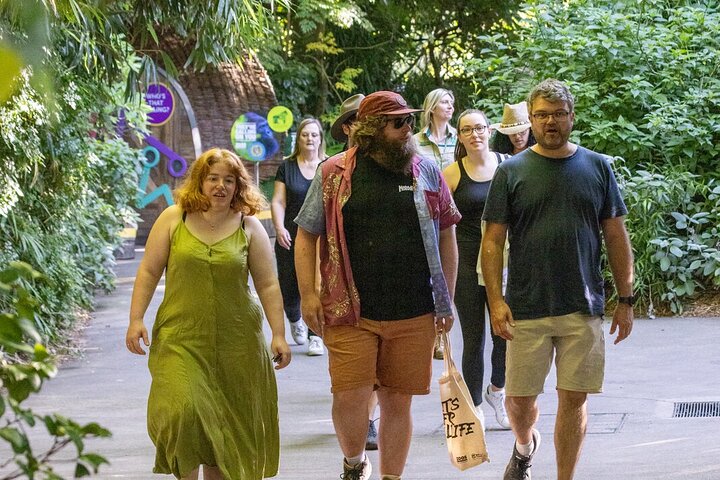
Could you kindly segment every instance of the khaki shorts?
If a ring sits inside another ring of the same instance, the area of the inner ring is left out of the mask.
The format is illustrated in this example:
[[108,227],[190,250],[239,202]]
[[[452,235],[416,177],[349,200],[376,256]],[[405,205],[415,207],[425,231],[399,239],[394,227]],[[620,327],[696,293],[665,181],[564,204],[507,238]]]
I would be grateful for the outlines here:
[[506,392],[508,396],[535,396],[541,393],[554,356],[557,370],[557,384],[555,388],[574,392],[601,393],[604,376],[605,350],[602,317],[588,315],[577,312],[568,315],[516,321],[516,326],[509,328],[515,339],[507,342],[506,365]]
[[432,375],[432,357],[434,341],[436,335],[434,317],[431,313],[410,319],[387,321],[377,321],[361,318],[358,326],[332,326],[324,328],[323,339],[329,353],[329,368],[332,392],[347,390],[368,386],[395,392],[416,395],[429,394]]

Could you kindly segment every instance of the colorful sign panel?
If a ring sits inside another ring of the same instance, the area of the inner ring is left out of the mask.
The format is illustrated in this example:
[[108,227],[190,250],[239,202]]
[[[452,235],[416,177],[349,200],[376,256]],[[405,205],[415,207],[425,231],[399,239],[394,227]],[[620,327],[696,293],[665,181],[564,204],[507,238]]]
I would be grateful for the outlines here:
[[148,85],[145,97],[146,103],[153,109],[148,115],[148,122],[154,126],[159,126],[165,124],[171,117],[173,113],[175,104],[174,97],[170,89],[165,84],[159,83]]
[[143,164],[143,171],[140,177],[136,199],[136,206],[141,209],[153,202],[160,197],[164,197],[169,207],[174,204],[170,187],[166,184],[161,185],[151,191],[146,193],[147,186],[149,182],[151,170],[159,164],[160,160],[160,153],[154,146],[148,146],[143,149],[143,154],[146,160],[142,162]]
[[180,178],[186,173],[188,166],[186,160],[163,143],[158,139],[150,135],[146,135],[145,140],[149,145],[167,157],[167,170],[170,175],[176,178]]
[[234,123],[231,130],[231,143],[236,153],[244,159],[255,162],[260,162],[273,155],[279,150],[279,145],[275,137],[267,119],[253,112],[249,112],[240,116]]
[[293,122],[293,114],[289,108],[282,106],[275,106],[268,112],[267,119],[269,126],[273,131],[281,133],[288,131]]
[[145,135],[145,141],[149,144],[142,151],[145,158],[143,162],[143,171],[139,179],[138,191],[136,198],[136,204],[138,208],[142,209],[159,198],[163,197],[169,206],[174,204],[171,188],[168,184],[160,185],[148,192],[145,192],[149,183],[152,168],[159,168],[161,154],[166,156],[167,160],[166,167],[169,174],[177,179],[181,177],[187,172],[187,164],[186,160],[163,143],[158,139],[150,135]]

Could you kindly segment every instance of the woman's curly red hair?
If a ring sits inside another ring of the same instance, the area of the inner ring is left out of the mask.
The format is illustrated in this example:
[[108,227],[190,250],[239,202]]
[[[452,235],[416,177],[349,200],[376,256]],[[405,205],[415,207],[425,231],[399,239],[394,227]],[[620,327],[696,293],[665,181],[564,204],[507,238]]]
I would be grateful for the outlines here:
[[174,192],[175,201],[183,210],[189,213],[208,210],[210,203],[206,196],[202,193],[202,184],[207,176],[211,166],[221,161],[228,166],[236,178],[237,187],[230,206],[233,211],[243,213],[247,215],[253,215],[267,207],[267,200],[254,183],[239,157],[234,153],[226,149],[212,148],[201,154],[191,166],[181,185]]

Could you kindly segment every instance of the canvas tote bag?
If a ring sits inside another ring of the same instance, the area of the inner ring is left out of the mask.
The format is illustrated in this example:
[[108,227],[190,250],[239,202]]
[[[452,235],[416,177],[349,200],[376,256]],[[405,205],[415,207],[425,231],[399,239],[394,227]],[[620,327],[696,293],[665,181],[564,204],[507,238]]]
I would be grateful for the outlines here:
[[483,425],[478,417],[469,391],[461,374],[457,369],[452,358],[451,346],[447,333],[443,331],[441,335],[445,348],[444,356],[445,370],[439,381],[439,385],[446,440],[451,463],[461,471],[481,464],[489,460],[485,439]]

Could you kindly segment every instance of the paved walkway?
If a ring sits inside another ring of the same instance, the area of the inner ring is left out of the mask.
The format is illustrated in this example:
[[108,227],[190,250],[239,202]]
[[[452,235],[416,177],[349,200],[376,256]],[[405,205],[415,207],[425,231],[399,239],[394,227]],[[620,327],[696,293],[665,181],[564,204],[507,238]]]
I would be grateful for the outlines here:
[[[576,478],[598,480],[647,479],[720,480],[720,418],[672,418],[674,402],[690,401],[720,401],[720,318],[661,318],[637,320],[632,337],[616,347],[608,341],[605,393],[589,398],[590,428]],[[91,442],[91,449],[105,455],[112,463],[102,468],[98,479],[133,479],[172,478],[151,475],[154,451],[145,428],[145,409],[150,380],[145,357],[132,356],[123,348],[132,284],[138,261],[119,261],[117,289],[112,295],[99,297],[94,318],[84,333],[85,356],[67,364],[30,404],[38,412],[56,411],[81,422],[96,421],[113,431],[113,438]],[[331,402],[326,357],[307,357],[306,347],[294,346],[291,366],[277,373],[280,398],[281,450],[280,480],[337,479],[341,472],[341,454],[334,435],[330,413]],[[412,407],[416,425],[404,479],[500,479],[512,448],[512,433],[494,429],[495,423],[487,409],[488,426],[487,439],[491,462],[460,473],[451,466],[444,441],[437,383],[443,363],[435,360],[432,394],[416,398]],[[540,396],[541,415],[539,429],[544,439],[533,465],[534,480],[555,479],[554,454],[552,436],[555,408],[554,377],[546,383],[547,394]],[[162,297],[162,284],[145,319],[152,319]],[[458,360],[461,345],[459,327],[451,332]],[[370,452],[370,459],[377,465],[377,453]],[[61,468],[60,472],[71,478],[71,474]]]

